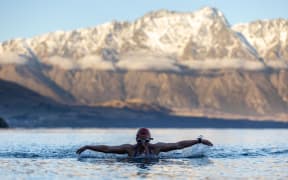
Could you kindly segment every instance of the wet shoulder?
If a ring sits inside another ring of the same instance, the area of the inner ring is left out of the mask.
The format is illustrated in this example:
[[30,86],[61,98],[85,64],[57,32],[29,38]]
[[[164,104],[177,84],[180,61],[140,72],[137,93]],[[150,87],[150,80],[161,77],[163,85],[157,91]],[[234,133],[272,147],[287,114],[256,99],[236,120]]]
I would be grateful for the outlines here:
[[134,149],[134,145],[128,144],[124,144],[119,147],[129,150],[133,150]]
[[168,143],[158,142],[154,144],[151,144],[151,147],[155,149],[158,149],[162,146],[167,144]]
[[150,144],[150,146],[149,146],[154,153],[157,154],[160,152],[161,147],[164,143],[159,142],[154,144]]

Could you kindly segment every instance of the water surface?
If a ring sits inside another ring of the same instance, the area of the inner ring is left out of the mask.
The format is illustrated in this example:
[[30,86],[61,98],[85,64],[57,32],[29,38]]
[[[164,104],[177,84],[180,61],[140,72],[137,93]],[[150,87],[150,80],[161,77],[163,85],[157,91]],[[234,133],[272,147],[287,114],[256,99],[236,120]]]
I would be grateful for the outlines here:
[[74,153],[80,146],[88,144],[102,144],[115,145],[135,142],[135,134],[138,129],[52,129],[20,130],[0,130],[0,179],[61,179],[65,178],[84,179],[125,179],[129,178],[134,179],[194,179],[198,178],[202,179],[209,178],[216,179],[235,178],[288,179],[288,145],[287,140],[288,134],[288,130],[282,129],[272,129],[268,130],[254,129],[150,129],[155,142],[175,142],[180,140],[197,138],[200,134],[214,143],[214,147],[210,148],[204,157],[188,158],[184,156],[181,157],[179,151],[173,152],[162,158],[156,159],[147,159],[133,160],[112,155],[107,155],[100,153],[92,157],[80,158]]

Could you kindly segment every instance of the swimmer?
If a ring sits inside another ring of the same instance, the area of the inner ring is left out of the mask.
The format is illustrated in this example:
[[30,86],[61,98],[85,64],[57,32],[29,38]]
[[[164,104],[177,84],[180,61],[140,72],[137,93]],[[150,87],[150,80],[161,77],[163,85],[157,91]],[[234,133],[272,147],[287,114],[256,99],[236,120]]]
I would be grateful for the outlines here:
[[213,146],[213,145],[210,141],[205,139],[199,138],[195,140],[187,140],[181,141],[174,143],[164,143],[160,142],[155,144],[151,144],[150,141],[153,140],[150,133],[149,129],[145,128],[141,128],[137,131],[136,138],[137,144],[134,145],[130,144],[125,144],[117,146],[97,145],[93,146],[91,145],[87,145],[80,148],[76,151],[77,154],[81,154],[84,150],[89,150],[106,153],[125,154],[127,154],[129,158],[130,157],[153,157],[158,156],[160,152],[167,152],[169,151],[181,149],[192,146],[196,144],[201,143],[209,146]]

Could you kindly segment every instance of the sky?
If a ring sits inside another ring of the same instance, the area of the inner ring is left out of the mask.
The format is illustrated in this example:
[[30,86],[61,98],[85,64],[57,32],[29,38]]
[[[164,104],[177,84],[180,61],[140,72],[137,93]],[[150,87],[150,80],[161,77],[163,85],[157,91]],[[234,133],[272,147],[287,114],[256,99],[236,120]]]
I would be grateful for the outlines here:
[[93,27],[100,24],[114,20],[121,21],[132,21],[140,17],[149,12],[164,9],[185,12],[192,12],[206,6],[214,7],[222,11],[232,26],[234,24],[248,22],[260,19],[270,19],[281,18],[288,19],[288,0],[240,0],[236,1],[220,0],[113,0],[58,0],[0,0],[0,42],[14,38],[29,38],[38,35],[59,30],[69,31],[70,30],[88,27]]

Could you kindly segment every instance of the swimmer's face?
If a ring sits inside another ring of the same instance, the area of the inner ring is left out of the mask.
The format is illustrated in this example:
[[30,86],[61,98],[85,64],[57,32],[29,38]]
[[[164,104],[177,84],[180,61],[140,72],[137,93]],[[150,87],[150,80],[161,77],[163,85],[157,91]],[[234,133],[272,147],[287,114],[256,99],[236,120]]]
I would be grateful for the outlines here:
[[151,137],[150,131],[146,128],[140,128],[137,133],[136,136],[137,145],[138,144],[145,145],[149,144],[150,141],[154,139],[152,138]]

